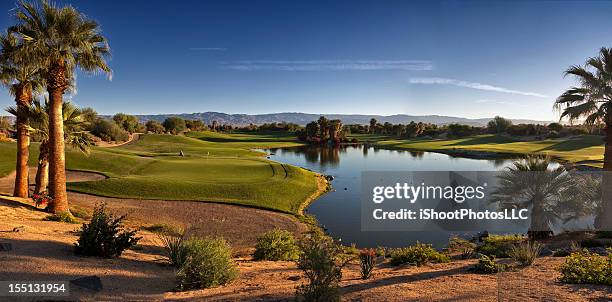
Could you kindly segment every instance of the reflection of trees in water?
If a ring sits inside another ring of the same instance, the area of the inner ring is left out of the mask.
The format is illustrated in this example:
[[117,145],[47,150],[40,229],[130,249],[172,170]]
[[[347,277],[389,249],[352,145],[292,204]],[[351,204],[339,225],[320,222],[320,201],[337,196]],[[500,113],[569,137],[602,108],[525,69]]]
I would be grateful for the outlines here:
[[421,159],[423,158],[425,153],[422,151],[409,151],[409,154],[413,157],[411,158]]
[[365,145],[363,146],[362,147],[362,152],[364,157],[367,157],[369,149],[369,147]]

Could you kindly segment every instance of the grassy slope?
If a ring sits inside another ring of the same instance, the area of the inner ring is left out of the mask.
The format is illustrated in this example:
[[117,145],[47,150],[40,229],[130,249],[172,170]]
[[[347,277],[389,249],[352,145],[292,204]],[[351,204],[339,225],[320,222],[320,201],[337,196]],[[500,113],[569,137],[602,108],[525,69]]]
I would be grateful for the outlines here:
[[[292,146],[300,144],[288,136],[236,134],[231,135],[207,132],[193,132],[185,136],[144,135],[137,143],[115,148],[94,148],[88,157],[74,151],[67,151],[67,165],[69,169],[93,171],[103,173],[111,178],[100,181],[82,182],[69,184],[69,190],[111,197],[226,202],[252,206],[292,213],[297,213],[301,203],[316,190],[314,173],[295,167],[270,161],[261,157],[262,153],[250,150],[247,148]],[[14,163],[14,144],[0,144],[0,155],[3,159],[0,172],[4,175],[12,170],[5,162]],[[35,145],[32,151],[34,159],[37,154]],[[185,153],[184,157],[177,156],[181,150]]]
[[557,139],[551,139],[532,141],[524,141],[504,136],[494,135],[482,135],[458,139],[429,140],[419,139],[403,140],[391,137],[368,135],[353,135],[364,142],[370,142],[376,145],[384,148],[431,151],[451,152],[456,151],[476,151],[510,153],[524,154],[528,153],[533,154],[547,154],[570,162],[579,163],[588,163],[594,166],[602,166],[603,155],[604,151],[603,142],[601,136],[586,135]]

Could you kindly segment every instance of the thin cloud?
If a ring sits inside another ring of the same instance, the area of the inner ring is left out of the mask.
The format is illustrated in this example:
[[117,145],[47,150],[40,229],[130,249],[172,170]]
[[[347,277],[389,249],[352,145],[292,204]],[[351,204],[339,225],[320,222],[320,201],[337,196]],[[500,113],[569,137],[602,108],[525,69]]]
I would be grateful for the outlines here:
[[518,103],[516,102],[505,101],[495,100],[483,99],[482,99],[474,101],[477,103],[484,104],[482,103],[487,103],[501,105],[506,105],[524,107],[528,107],[527,105]]
[[195,47],[193,48],[189,48],[189,50],[196,51],[226,51],[227,49],[228,48],[216,47]]
[[491,91],[512,94],[544,98],[548,98],[548,96],[539,93],[514,90],[502,87],[479,83],[474,82],[470,82],[447,78],[437,78],[434,77],[430,78],[413,78],[408,81],[412,84],[426,84],[431,85],[435,84],[440,85],[449,85],[468,88],[487,91]]
[[247,60],[241,61],[226,62],[222,63],[224,69],[244,71],[272,70],[277,71],[334,71],[355,70],[359,71],[376,70],[406,70],[417,71],[432,70],[433,66],[431,61],[423,60]]

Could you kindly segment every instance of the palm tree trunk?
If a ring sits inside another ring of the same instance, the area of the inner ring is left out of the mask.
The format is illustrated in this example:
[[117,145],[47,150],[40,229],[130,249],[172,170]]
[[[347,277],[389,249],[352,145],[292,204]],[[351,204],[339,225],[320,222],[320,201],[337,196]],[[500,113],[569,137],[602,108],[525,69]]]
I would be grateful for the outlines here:
[[548,238],[554,234],[551,229],[545,213],[543,208],[542,208],[540,199],[536,199],[533,204],[531,211],[531,221],[530,226],[528,232],[528,236],[530,240],[544,239]]
[[20,85],[17,89],[16,96],[17,109],[18,113],[16,122],[17,134],[17,151],[16,170],[14,190],[14,196],[18,197],[27,198],[29,194],[29,180],[28,165],[30,140],[28,128],[28,119],[23,114],[29,105],[31,98],[31,93],[24,86]]
[[47,191],[48,182],[49,178],[49,144],[47,140],[46,140],[42,142],[41,141],[39,157],[38,160],[38,165],[36,177],[36,184],[35,188],[34,193],[40,194]]
[[66,188],[65,159],[65,153],[64,136],[62,108],[63,100],[63,94],[66,87],[65,66],[65,61],[58,61],[50,68],[50,75],[48,79],[48,89],[50,102],[49,115],[49,194],[52,199],[50,210],[54,213],[65,212],[69,210]]
[[606,124],[605,135],[604,168],[602,180],[602,200],[600,205],[599,212],[595,220],[595,227],[600,230],[612,231],[612,122],[608,121]]

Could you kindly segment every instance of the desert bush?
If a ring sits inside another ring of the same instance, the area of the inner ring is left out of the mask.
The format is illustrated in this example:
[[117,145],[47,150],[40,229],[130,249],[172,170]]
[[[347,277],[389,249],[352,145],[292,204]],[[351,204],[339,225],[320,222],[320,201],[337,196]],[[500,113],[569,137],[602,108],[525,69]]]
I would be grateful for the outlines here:
[[44,220],[47,221],[65,222],[66,223],[78,224],[80,222],[68,211],[64,211],[66,212],[62,212],[55,214],[50,215],[45,217]]
[[396,249],[391,253],[391,257],[390,264],[395,265],[400,265],[408,263],[418,266],[431,262],[436,263],[449,262],[450,258],[446,255],[439,252],[430,245],[432,244],[424,244],[417,241],[416,245],[408,247]]
[[525,237],[517,235],[490,235],[490,236],[483,238],[483,244],[475,248],[475,252],[486,255],[490,256],[494,256],[498,258],[505,258],[509,257],[509,253],[513,246],[525,240]]
[[85,209],[78,207],[71,207],[70,209],[70,213],[75,217],[83,219],[88,219],[89,217],[89,213]]
[[302,239],[298,245],[301,252],[297,262],[298,268],[303,271],[309,282],[298,287],[296,293],[296,301],[340,301],[339,282],[342,276],[342,267],[347,263],[348,259],[342,259],[343,251],[342,247],[327,236],[316,234]]
[[562,282],[578,284],[595,284],[612,285],[612,249],[608,249],[608,256],[606,257],[587,251],[574,252],[570,256],[566,257],[565,262],[559,269],[561,275],[560,279]]
[[367,248],[361,250],[359,255],[360,263],[360,268],[361,278],[365,280],[369,278],[376,264],[376,250],[372,249],[367,249]]
[[525,266],[531,265],[539,255],[543,248],[543,245],[535,241],[529,241],[514,245],[509,252],[509,256],[514,260],[520,263]]
[[477,264],[474,266],[473,271],[477,273],[484,274],[494,274],[503,270],[502,267],[495,262],[495,256],[492,256],[482,255],[479,259]]
[[450,254],[459,254],[462,259],[467,259],[473,257],[474,251],[476,244],[465,239],[455,236],[454,236],[449,239],[449,243],[446,249],[445,248],[445,253]]
[[173,266],[179,268],[185,263],[187,256],[187,248],[185,244],[185,232],[182,230],[172,230],[168,229],[163,231],[157,232],[158,238],[162,242],[163,246],[164,253],[167,258],[169,263]]
[[123,251],[134,246],[140,238],[136,236],[136,231],[125,229],[122,223],[126,216],[125,215],[117,217],[106,211],[104,204],[94,206],[94,210],[89,224],[83,224],[81,231],[79,233],[79,238],[75,246],[75,253],[83,255],[104,257],[108,258],[120,256]]
[[213,287],[226,284],[235,279],[238,275],[238,271],[232,258],[232,251],[230,246],[223,238],[193,238],[188,240],[184,243],[186,251],[186,258],[176,274],[178,290],[188,290]]
[[285,230],[273,230],[263,234],[257,238],[257,243],[255,247],[254,258],[256,260],[262,260],[283,261],[296,260],[298,257],[299,251],[292,233]]

